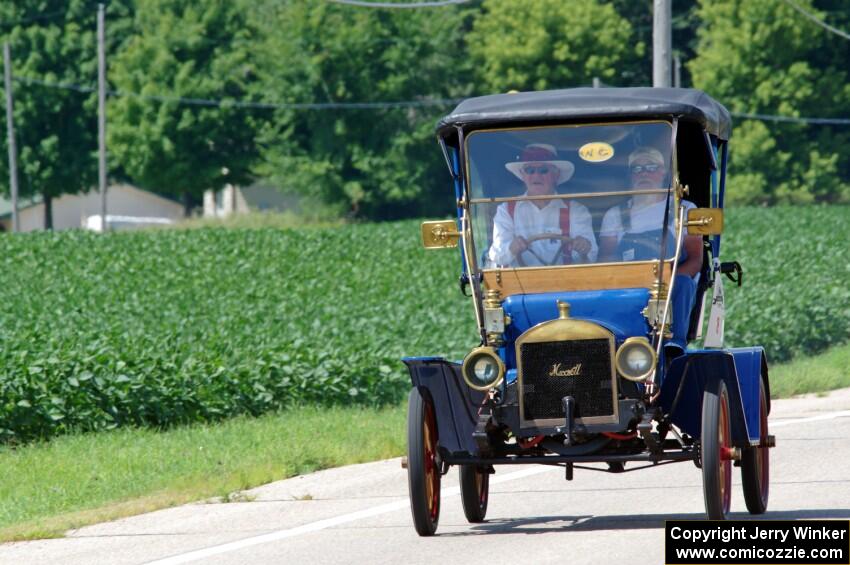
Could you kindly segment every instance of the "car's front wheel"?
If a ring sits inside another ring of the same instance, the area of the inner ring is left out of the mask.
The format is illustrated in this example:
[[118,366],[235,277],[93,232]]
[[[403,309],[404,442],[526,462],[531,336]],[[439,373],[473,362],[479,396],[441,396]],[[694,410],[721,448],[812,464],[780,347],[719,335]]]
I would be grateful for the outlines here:
[[731,423],[728,393],[723,379],[708,383],[703,394],[702,413],[702,426],[700,448],[705,504],[708,519],[717,520],[725,520],[729,512],[731,499],[732,450],[731,437]]
[[435,412],[432,404],[420,392],[417,388],[413,388],[409,394],[408,415],[408,478],[411,509],[415,529],[420,536],[432,536],[435,532],[439,521],[441,476],[437,461],[437,453],[438,439]]
[[465,516],[470,523],[476,523],[483,522],[485,518],[488,504],[489,492],[489,470],[485,467],[474,465],[460,465],[460,486],[462,503]]

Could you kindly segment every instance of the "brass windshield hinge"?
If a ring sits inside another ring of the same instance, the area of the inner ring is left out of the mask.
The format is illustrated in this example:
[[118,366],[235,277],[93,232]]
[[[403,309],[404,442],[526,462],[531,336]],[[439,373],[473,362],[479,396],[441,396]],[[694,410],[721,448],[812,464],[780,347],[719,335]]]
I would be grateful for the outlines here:
[[688,211],[688,217],[685,225],[688,229],[690,235],[716,235],[723,232],[723,222],[724,224],[723,210],[715,208],[695,208]]
[[678,175],[676,175],[673,182],[675,191],[680,199],[684,199],[685,196],[689,194],[689,189],[688,185],[685,185],[680,182]]
[[446,221],[435,221],[423,222],[421,226],[421,234],[423,245],[426,249],[431,249],[457,247],[459,242],[460,234],[454,221],[450,220]]

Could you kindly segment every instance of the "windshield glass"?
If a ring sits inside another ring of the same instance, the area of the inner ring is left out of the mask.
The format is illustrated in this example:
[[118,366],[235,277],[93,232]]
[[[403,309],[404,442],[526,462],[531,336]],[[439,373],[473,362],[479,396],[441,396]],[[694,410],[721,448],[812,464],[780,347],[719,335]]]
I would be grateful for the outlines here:
[[[667,122],[547,127],[473,132],[467,139],[471,223],[476,251],[481,268],[518,267],[657,260],[664,244],[666,259],[674,254],[674,235],[664,236],[666,200],[671,197],[671,124]],[[671,204],[668,214],[667,228],[673,229],[675,212]]]

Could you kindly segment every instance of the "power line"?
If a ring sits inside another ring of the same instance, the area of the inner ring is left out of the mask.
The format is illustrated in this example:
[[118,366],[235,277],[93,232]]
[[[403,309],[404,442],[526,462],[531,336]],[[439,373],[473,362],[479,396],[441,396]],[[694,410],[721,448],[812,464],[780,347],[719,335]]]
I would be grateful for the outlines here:
[[67,10],[57,11],[33,16],[15,21],[9,22],[0,21],[0,26],[5,27],[13,27],[37,21],[52,19],[59,16],[63,16],[67,14]]
[[[309,103],[256,102],[232,100],[193,98],[165,95],[147,95],[128,91],[111,89],[106,92],[111,96],[131,97],[144,100],[210,107],[227,107],[253,109],[289,109],[314,110],[337,109],[391,109],[444,106],[455,105],[464,99],[428,99],[390,102],[345,102]],[[732,112],[732,117],[774,122],[795,123],[821,125],[850,125],[850,119],[834,118],[799,117]],[[67,83],[55,83],[24,76],[15,76],[13,80],[49,88],[68,90],[84,93],[96,92],[96,87]]]
[[440,0],[410,3],[376,2],[357,0],[327,0],[334,3],[369,8],[394,9],[427,8],[428,7],[438,7],[463,4],[473,0]]
[[41,86],[49,88],[64,90],[70,90],[83,93],[88,93],[95,92],[97,88],[69,83],[58,83],[43,81],[41,80],[23,76],[14,76],[13,79],[16,82],[22,82],[27,84]]
[[274,103],[221,100],[213,99],[190,98],[164,95],[148,95],[118,90],[111,90],[109,95],[129,97],[160,102],[172,102],[190,105],[218,107],[228,107],[258,109],[298,109],[311,110],[334,109],[392,109],[447,105],[456,104],[458,100],[442,99],[430,99],[409,101],[387,102],[357,102],[303,103]]
[[[74,15],[71,10],[66,9],[47,13],[39,14],[14,21],[0,21],[0,28],[10,28],[25,24],[64,17],[65,23],[78,22],[84,20],[88,20],[92,19],[91,15],[84,12]],[[96,6],[96,2],[92,2],[92,6]]]
[[[427,99],[407,101],[387,102],[351,102],[307,103],[257,102],[234,100],[208,99],[163,95],[148,95],[127,91],[110,89],[106,91],[110,96],[127,97],[160,102],[170,102],[189,105],[212,107],[228,107],[254,109],[289,109],[312,110],[337,109],[394,109],[454,105],[461,99]],[[23,76],[15,76],[14,80],[34,85],[57,89],[70,90],[83,93],[91,93],[96,91],[95,87],[69,83],[53,83]]]
[[783,0],[797,11],[810,20],[831,32],[844,38],[850,40],[850,34],[836,28],[826,23],[801,7],[792,0]]
[[66,14],[67,10],[63,10],[34,16],[28,18],[24,18],[20,20],[13,22],[1,22],[0,25],[7,27],[12,27],[20,25],[37,21],[45,20],[54,18],[58,16],[62,16]]
[[[838,118],[825,118],[799,117],[775,115],[769,115],[752,113],[730,112],[730,116],[743,119],[752,119],[764,121],[807,124],[824,125],[850,125],[850,119]],[[602,87],[608,87],[612,86],[600,81],[597,84]]]
[[808,124],[827,125],[850,125],[850,119],[836,118],[825,118],[797,117],[770,115],[743,113],[733,113],[730,114],[734,117],[749,119],[755,119],[765,121]]

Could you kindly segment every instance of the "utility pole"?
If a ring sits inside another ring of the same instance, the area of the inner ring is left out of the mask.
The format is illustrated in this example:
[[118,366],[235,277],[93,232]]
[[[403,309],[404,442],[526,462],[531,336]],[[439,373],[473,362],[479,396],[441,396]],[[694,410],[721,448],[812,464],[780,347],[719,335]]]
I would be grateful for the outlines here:
[[98,6],[97,28],[98,42],[98,111],[99,133],[99,179],[100,201],[101,232],[105,233],[108,229],[107,218],[107,205],[106,192],[107,188],[106,141],[106,114],[105,101],[106,97],[105,56],[104,6],[101,2]]
[[674,57],[674,77],[673,86],[676,88],[681,88],[681,58],[677,53]]
[[671,87],[672,28],[671,26],[672,12],[671,0],[654,0],[653,15],[653,87]]
[[8,152],[11,196],[12,204],[12,228],[15,233],[19,232],[20,228],[18,210],[18,191],[17,160],[13,116],[13,105],[12,74],[10,50],[8,42],[4,42],[4,82],[6,94],[6,112],[7,122]]

